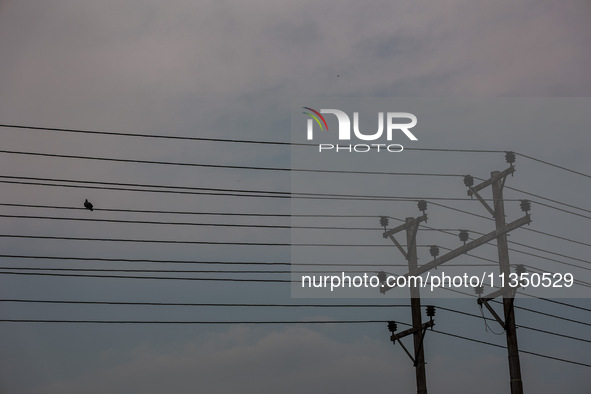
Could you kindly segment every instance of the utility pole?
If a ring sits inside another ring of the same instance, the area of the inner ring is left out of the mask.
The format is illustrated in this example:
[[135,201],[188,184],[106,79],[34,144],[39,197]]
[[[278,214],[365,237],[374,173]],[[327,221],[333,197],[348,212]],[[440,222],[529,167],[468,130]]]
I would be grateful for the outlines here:
[[[421,303],[420,296],[420,289],[416,286],[410,286],[412,324],[414,331],[413,335],[415,354],[415,365],[417,389],[417,394],[427,394],[427,390],[426,375],[424,353],[422,343],[425,335],[421,335],[422,329]],[[406,217],[406,224],[407,254],[409,272],[418,268],[417,247],[416,238],[420,222],[411,217]]]
[[[511,394],[523,394],[523,387],[521,378],[520,363],[515,322],[514,305],[514,301],[515,293],[503,293],[503,305],[505,320],[505,326],[510,376]],[[501,227],[505,225],[505,219],[503,193],[502,191],[505,178],[501,179],[499,170],[491,173],[491,178],[496,179],[492,184],[493,199],[495,216],[495,223],[497,228]],[[497,245],[500,271],[505,278],[509,278],[510,271],[508,247],[506,234],[502,234],[497,239]]]
[[[505,279],[506,286],[485,297],[481,296],[483,287],[477,288],[478,304],[485,306],[506,331],[507,344],[511,382],[511,394],[523,394],[513,303],[516,289],[509,286],[510,267],[507,240],[507,233],[531,222],[529,213],[530,203],[526,200],[521,200],[521,208],[526,215],[509,223],[505,221],[504,203],[502,190],[507,176],[514,173],[515,154],[508,151],[505,157],[510,167],[502,171],[492,171],[491,178],[474,187],[474,178],[468,174],[464,178],[464,183],[468,188],[468,195],[477,198],[495,219],[495,230],[466,243],[469,238],[467,231],[461,230],[459,236],[464,245],[438,257],[439,249],[436,245],[431,246],[430,252],[434,259],[428,263],[418,266],[416,237],[420,223],[428,220],[425,211],[428,204],[422,199],[418,204],[419,210],[423,211],[423,215],[417,218],[407,217],[404,224],[387,231],[388,217],[381,217],[380,223],[384,228],[383,237],[391,240],[408,261],[409,272],[403,277],[417,277],[471,250],[496,239],[497,243],[500,271]],[[433,306],[427,306],[427,314],[430,318],[430,322],[422,323],[421,312],[420,290],[416,285],[410,287],[412,318],[412,328],[399,333],[395,332],[397,328],[397,323],[391,320],[388,324],[392,342],[398,341],[403,349],[412,360],[416,369],[417,394],[427,394],[423,341],[427,329],[434,326],[433,317],[436,311]],[[503,296],[504,322],[487,302],[501,295]],[[493,197],[493,208],[477,192],[492,185]],[[384,294],[395,287],[387,282],[387,274],[381,271],[379,275],[381,283],[380,292]],[[414,341],[414,357],[399,339],[412,334]],[[406,230],[407,250],[393,236],[402,230]],[[518,272],[522,267],[518,267]]]
[[[431,320],[424,324],[422,322],[420,292],[419,286],[410,286],[411,307],[412,321],[412,328],[403,332],[396,334],[395,331],[397,326],[395,322],[389,322],[388,327],[392,334],[391,339],[394,343],[398,340],[401,346],[413,362],[415,368],[417,391],[418,394],[427,394],[427,388],[425,362],[423,346],[424,338],[427,328],[434,326],[433,317],[435,313],[435,308],[431,306],[427,308],[427,313]],[[418,268],[417,245],[416,239],[420,223],[427,220],[426,209],[426,201],[421,200],[418,204],[419,210],[423,211],[423,215],[417,218],[411,217],[407,217],[404,224],[388,231],[386,228],[388,224],[388,217],[383,217],[379,220],[384,229],[384,238],[390,238],[401,252],[408,262],[409,271],[413,271]],[[400,340],[404,337],[413,334],[414,350],[414,357],[408,350]],[[393,236],[404,229],[406,233],[406,251]],[[384,282],[385,273],[380,273]]]
[[[509,287],[507,279],[505,288],[498,290],[487,296],[481,298],[482,288],[476,290],[479,296],[478,304],[487,308],[503,328],[506,333],[510,379],[511,394],[523,394],[523,386],[521,378],[520,363],[514,312],[514,301],[517,288]],[[515,171],[513,164],[515,160],[515,154],[507,151],[505,158],[510,167],[502,172],[498,171],[491,172],[491,178],[472,188],[473,178],[468,175],[464,178],[464,182],[469,189],[468,195],[476,197],[494,217],[496,230],[506,226],[505,219],[503,192],[504,184],[507,176]],[[500,273],[505,278],[509,278],[510,270],[507,236],[506,233],[496,236]],[[497,314],[488,302],[499,295],[503,295],[504,322]],[[492,187],[493,207],[491,208],[477,192],[490,185]],[[520,208],[527,213],[531,204],[526,200],[522,200]]]

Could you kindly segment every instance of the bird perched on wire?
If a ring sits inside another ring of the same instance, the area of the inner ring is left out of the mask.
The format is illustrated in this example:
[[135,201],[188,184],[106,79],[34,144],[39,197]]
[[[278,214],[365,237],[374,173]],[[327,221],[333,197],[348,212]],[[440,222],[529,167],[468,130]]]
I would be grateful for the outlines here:
[[85,198],[84,207],[87,209],[91,211],[93,211],[93,204],[91,203],[86,199]]

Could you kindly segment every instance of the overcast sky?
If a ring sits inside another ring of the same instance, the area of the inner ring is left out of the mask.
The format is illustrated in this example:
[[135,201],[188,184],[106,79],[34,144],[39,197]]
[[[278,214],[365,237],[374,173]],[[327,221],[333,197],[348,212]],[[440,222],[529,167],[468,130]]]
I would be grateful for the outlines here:
[[[293,103],[305,99],[432,97],[469,102],[494,98],[559,98],[556,125],[538,129],[533,116],[511,122],[501,116],[473,131],[447,127],[418,131],[419,140],[404,147],[514,151],[589,174],[588,97],[591,92],[591,5],[590,1],[500,0],[482,4],[470,0],[414,1],[168,1],[0,0],[0,124],[176,136],[291,142]],[[414,392],[414,367],[398,344],[392,346],[385,323],[349,325],[116,325],[0,322],[0,394],[213,392],[218,393],[305,392],[350,393],[363,391]],[[362,211],[366,218],[325,219],[113,212],[107,209],[199,212],[291,214],[290,199],[147,192],[63,186],[67,180],[204,188],[281,191],[308,186],[307,192],[343,192],[321,177],[316,183],[293,183],[288,172],[114,162],[0,153],[0,176],[52,179],[62,187],[1,183],[0,203],[81,208],[85,198],[94,202],[95,211],[0,206],[0,215],[27,215],[68,218],[377,228],[347,237],[384,247],[351,251],[350,258],[401,263],[400,253],[381,237],[377,216],[386,215],[401,219],[420,214],[414,201],[349,205],[342,202],[314,201],[294,207],[314,213]],[[181,244],[53,240],[0,237],[1,255],[242,262],[289,262],[295,252],[284,246],[200,245],[191,241],[290,243],[290,229],[184,226],[0,217],[0,235],[21,235],[187,241]],[[293,298],[289,283],[121,279],[6,275],[0,275],[0,299],[206,303],[337,303],[406,304],[409,300],[399,296],[338,300]],[[286,146],[125,137],[0,127],[1,150],[128,159],[239,166],[315,168],[316,162]],[[575,214],[533,204],[531,229],[575,240],[579,244],[518,229],[509,239],[572,258],[536,251],[543,259],[511,252],[511,262],[552,270],[575,270],[583,281],[589,269],[567,266],[589,264],[590,179],[518,155],[515,174],[506,185],[580,208],[545,202]],[[361,308],[347,309],[70,305],[0,302],[0,319],[206,321],[394,320],[410,323],[409,308]],[[510,392],[506,350],[430,332],[424,341],[430,393],[478,392],[484,394]],[[567,338],[522,328],[518,332],[521,350],[589,364],[589,311],[523,297],[516,300],[518,306],[562,317],[556,318],[518,309],[517,324],[578,338]],[[482,178],[507,167],[503,154],[408,151],[391,156],[379,170],[473,175]],[[522,377],[527,393],[590,392],[589,368],[522,353]],[[466,197],[461,177],[357,177],[338,178],[358,194]],[[289,266],[145,263],[0,257],[1,267],[191,270],[288,270]],[[498,324],[473,317],[437,310],[437,330],[500,345],[506,344]],[[494,223],[431,204],[428,225],[443,229],[467,228],[486,233]],[[289,273],[221,274],[154,273],[158,276],[289,280]],[[418,244],[457,248],[461,241],[444,233],[420,232]],[[436,305],[477,315],[481,312],[473,299],[441,299]],[[305,234],[318,242],[349,242],[337,232],[319,231]],[[443,201],[449,207],[487,215],[477,202]],[[473,254],[495,260],[495,248],[487,244]],[[557,301],[589,309],[588,297]],[[509,221],[522,215],[515,200],[507,209]],[[507,199],[529,198],[522,193],[506,190]],[[431,258],[425,249],[418,251],[423,262]],[[457,262],[474,262],[464,255]],[[467,113],[466,124],[476,121]]]

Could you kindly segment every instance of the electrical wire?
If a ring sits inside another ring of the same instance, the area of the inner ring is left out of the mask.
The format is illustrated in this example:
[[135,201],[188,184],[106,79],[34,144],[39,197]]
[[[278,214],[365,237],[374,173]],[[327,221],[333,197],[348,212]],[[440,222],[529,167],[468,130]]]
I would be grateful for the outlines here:
[[[527,354],[563,362],[573,364],[587,367],[591,367],[591,364],[569,360],[562,358],[556,357],[519,349],[519,353]],[[496,344],[467,337],[455,334],[452,334],[434,329],[432,331],[443,335],[461,339],[476,343],[486,344],[487,345],[496,347],[506,349],[506,347],[501,345]]]
[[[156,139],[165,139],[191,141],[200,141],[230,143],[258,144],[265,145],[292,146],[300,146],[317,147],[317,144],[307,143],[298,143],[279,141],[249,140],[194,137],[154,134],[130,133],[84,129],[78,129],[32,126],[8,124],[0,124],[0,127],[8,128],[23,129],[42,131],[53,131],[71,133],[89,134],[115,136],[136,137]],[[421,148],[416,147],[412,148],[405,148],[405,150],[412,151],[468,153],[506,153],[508,150],[476,149],[429,148]],[[518,152],[514,152],[515,154],[528,159],[569,172],[591,179],[591,175],[562,166],[528,155]]]
[[[591,340],[554,332],[518,324],[516,327],[551,335],[557,336],[582,342],[591,343]],[[496,322],[496,320],[491,318],[487,318],[483,315],[481,316],[474,314],[445,307],[437,306],[437,308],[446,311],[466,316],[473,317],[478,319],[482,318],[486,321],[492,321]],[[491,332],[496,335],[502,335],[503,332],[498,333],[494,332],[487,324],[487,326]],[[479,308],[482,309],[482,307]]]
[[226,223],[209,223],[187,222],[154,221],[138,220],[111,219],[91,218],[56,217],[25,215],[10,215],[0,214],[0,217],[9,218],[30,219],[53,220],[72,221],[95,222],[116,223],[139,224],[174,225],[190,226],[213,227],[227,227],[250,228],[290,229],[307,229],[330,230],[351,230],[364,231],[369,230],[377,232],[381,230],[379,227],[359,227],[327,226],[311,226],[287,225],[246,224]]
[[0,150],[0,154],[8,154],[71,159],[91,160],[100,161],[164,165],[198,167],[207,168],[230,169],[252,170],[265,171],[302,172],[317,173],[340,174],[382,175],[403,176],[422,176],[445,177],[463,177],[463,174],[425,173],[401,172],[370,171],[334,170],[273,167],[243,166],[195,163],[146,160],[132,159],[114,158],[91,156],[73,155],[18,151]]
[[[240,324],[267,325],[288,324],[290,325],[299,324],[382,324],[387,322],[380,320],[309,320],[279,321],[208,321],[204,320],[196,321],[173,321],[151,320],[77,320],[39,319],[9,319],[3,318],[0,322],[13,323],[48,323],[71,324],[131,324],[154,325],[158,324],[191,325],[231,325]],[[527,354],[539,357],[576,365],[587,367],[591,367],[591,364],[566,359],[523,350],[519,350],[520,353]],[[443,335],[500,348],[506,349],[506,347],[492,343],[434,329],[433,332]],[[396,323],[409,326],[411,325],[400,322]]]
[[127,279],[165,280],[177,280],[200,281],[229,282],[243,282],[266,283],[300,283],[296,280],[280,279],[257,279],[235,278],[215,278],[193,277],[180,277],[158,276],[106,275],[92,274],[52,273],[28,272],[16,272],[0,271],[0,275],[40,276],[63,277],[94,278]]
[[[196,215],[217,216],[235,216],[258,217],[282,217],[289,218],[293,217],[302,218],[378,218],[384,215],[365,215],[343,214],[300,214],[262,213],[247,213],[229,212],[181,211],[159,210],[123,209],[101,207],[100,212],[116,212],[139,213],[162,214]],[[87,209],[80,207],[30,204],[11,203],[0,203],[0,206],[5,206],[33,208],[83,211]],[[573,243],[591,247],[591,243],[584,242],[545,232],[527,227],[522,227],[518,229],[532,232],[554,238],[559,239]],[[422,228],[432,231],[459,231],[459,229],[439,229],[422,226]],[[463,213],[472,214],[467,211],[457,209],[440,204],[432,203],[432,204],[455,210]],[[404,222],[404,220],[395,217],[387,216],[392,219]],[[484,219],[493,220],[487,217],[474,214]],[[66,220],[71,218],[59,217]],[[469,230],[471,233],[476,231]]]
[[[40,300],[18,299],[0,299],[0,302],[9,303],[61,304],[74,305],[106,305],[129,306],[177,306],[200,307],[249,307],[257,308],[261,307],[266,308],[363,308],[409,308],[410,304],[289,304],[267,303],[181,303],[159,302],[132,302],[110,301],[84,301],[62,300]],[[586,339],[521,325],[517,325],[517,327],[542,333],[557,336],[582,342],[591,343],[591,340]],[[435,306],[438,309],[471,317],[480,318],[478,315],[445,307]],[[482,317],[486,320],[495,321],[491,318]]]
[[[298,247],[381,247],[392,247],[387,244],[352,244],[348,243],[338,244],[310,243],[289,243],[279,242],[275,243],[269,242],[248,242],[226,241],[205,241],[183,240],[137,239],[109,238],[78,237],[64,236],[21,235],[8,234],[0,234],[0,238],[36,239],[57,240],[82,241],[113,242],[146,243],[181,244],[214,245],[256,246]],[[432,245],[417,245],[417,247],[429,247]]]
[[[124,209],[118,208],[102,208],[96,210],[103,212],[116,212],[139,213],[161,214],[200,215],[223,216],[236,216],[269,217],[283,217],[288,218],[292,217],[313,218],[375,218],[380,216],[375,216],[355,214],[298,214],[264,213],[252,213],[205,211],[181,211],[159,210]],[[83,207],[60,206],[50,205],[24,204],[15,203],[0,203],[0,206],[7,206],[33,208],[56,209],[83,211],[87,209]]]
[[[233,193],[242,193],[237,196],[285,198],[342,199],[348,200],[393,201],[409,201],[414,202],[422,200],[465,201],[476,201],[470,198],[458,197],[390,196],[347,194],[317,193],[303,192],[296,193],[284,191],[249,189],[234,189],[179,186],[146,184],[94,181],[86,181],[66,179],[12,176],[0,175],[0,178],[15,179],[22,179],[35,181],[56,182],[65,182],[74,183],[78,185],[56,184],[44,184],[28,182],[0,180],[0,183],[28,184],[46,186],[72,187],[87,188],[96,188],[87,185],[101,185],[100,189],[134,191],[143,191],[167,193],[196,194],[209,194],[203,192],[208,192],[212,195],[219,195],[210,192]],[[167,189],[155,191],[143,189],[115,188],[105,186],[120,186],[140,188],[147,188]]]
[[16,299],[0,299],[0,302],[13,303],[33,303],[56,304],[69,304],[92,305],[113,305],[136,306],[179,306],[202,307],[268,307],[291,308],[356,308],[360,307],[367,308],[392,308],[410,307],[410,304],[289,304],[267,303],[180,303],[158,302],[130,302],[108,301],[83,301],[61,300],[38,300]]
[[[47,256],[25,255],[0,254],[0,258],[33,259],[53,260],[74,261],[90,261],[113,262],[133,263],[184,264],[228,265],[279,265],[296,267],[303,266],[327,266],[334,267],[335,263],[301,263],[279,262],[243,261],[226,261],[182,260],[160,259],[140,259],[118,258],[82,257],[66,256]],[[370,266],[397,267],[395,266],[407,267],[407,264],[385,263],[339,263],[338,266],[363,267]],[[448,266],[475,266],[475,264],[445,264]],[[495,262],[494,267],[498,264]],[[485,266],[485,264],[480,265]]]
[[563,166],[558,165],[530,156],[526,155],[522,153],[515,152],[515,154],[533,161],[539,162],[544,164],[550,166],[569,172],[589,178],[591,178],[591,175],[587,174],[567,168]]

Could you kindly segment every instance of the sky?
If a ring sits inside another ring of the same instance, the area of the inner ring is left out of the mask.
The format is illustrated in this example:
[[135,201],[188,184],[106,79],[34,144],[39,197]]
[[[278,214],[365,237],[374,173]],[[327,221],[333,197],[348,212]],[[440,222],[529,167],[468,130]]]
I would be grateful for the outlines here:
[[[336,299],[295,297],[288,282],[248,282],[72,277],[6,274],[27,272],[290,280],[290,266],[224,265],[211,262],[289,262],[302,255],[336,265],[343,262],[325,250],[288,246],[299,235],[312,242],[364,242],[378,247],[339,250],[354,261],[392,262],[391,272],[404,273],[400,253],[380,232],[378,216],[391,216],[391,227],[406,217],[419,215],[415,200],[365,203],[263,197],[196,194],[194,188],[464,198],[466,193],[461,174],[484,178],[507,167],[503,152],[510,150],[589,175],[588,136],[591,56],[589,52],[591,7],[590,1],[502,0],[483,4],[465,0],[415,1],[172,1],[0,0],[0,190],[0,272],[0,320],[20,319],[132,321],[307,321],[376,320],[376,324],[97,324],[0,322],[0,390],[1,394],[208,392],[224,393],[301,392],[350,393],[362,391],[415,392],[414,367],[398,344],[391,344],[385,321],[411,322],[405,293]],[[543,102],[521,119],[513,111],[465,115],[442,126],[417,129],[418,142],[404,141],[404,147],[491,150],[500,153],[470,153],[410,150],[359,164],[374,171],[456,174],[452,177],[311,174],[306,179],[288,171],[253,170],[37,156],[30,153],[253,167],[349,169],[360,160],[319,161],[303,147],[88,134],[10,127],[26,126],[182,137],[291,142],[303,117],[294,117],[294,106],[360,102],[364,99],[413,107],[422,100],[482,109],[491,104],[513,108]],[[539,196],[506,189],[508,221],[522,216],[517,200],[527,197],[550,206],[533,203],[531,231],[515,230],[510,261],[549,270],[572,270],[582,282],[588,274],[590,178],[517,155],[516,173],[505,185]],[[521,361],[524,390],[536,394],[589,391],[589,367],[537,356],[532,353],[589,364],[589,287],[579,286],[584,296],[547,301],[518,296],[517,322]],[[437,307],[436,330],[425,335],[428,392],[442,394],[477,391],[483,394],[510,392],[506,350],[442,334],[447,333],[504,346],[499,324],[484,321],[474,298],[430,299]],[[55,304],[10,302],[15,300],[46,300],[237,304],[369,304],[381,307],[344,308]],[[471,229],[474,237],[492,230],[492,222],[440,206],[428,198],[429,226],[440,229]],[[422,229],[417,242],[452,249],[462,245],[456,236]],[[452,208],[487,215],[478,201],[438,201]],[[364,214],[359,218],[288,218],[291,213]],[[371,227],[376,231],[296,230],[288,226]],[[263,270],[283,273],[185,273],[178,270]],[[165,271],[133,274],[113,271],[50,271],[46,268]],[[119,190],[104,183],[151,185],[142,191]],[[486,244],[472,254],[495,260],[495,247]],[[194,223],[280,226],[285,228],[200,226]],[[6,235],[90,238],[86,241],[10,237]],[[286,246],[200,244],[195,242],[274,243]],[[214,213],[261,213],[285,216],[221,216]],[[191,223],[182,225],[110,222],[101,220]],[[167,241],[163,242],[96,241],[104,238]],[[419,248],[420,264],[431,259],[427,249]],[[181,261],[185,263],[133,262],[124,259]],[[82,208],[85,198],[95,204],[93,213]],[[474,257],[461,256],[457,263],[474,263]],[[7,256],[63,257],[59,259],[11,257]]]

